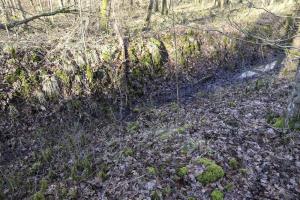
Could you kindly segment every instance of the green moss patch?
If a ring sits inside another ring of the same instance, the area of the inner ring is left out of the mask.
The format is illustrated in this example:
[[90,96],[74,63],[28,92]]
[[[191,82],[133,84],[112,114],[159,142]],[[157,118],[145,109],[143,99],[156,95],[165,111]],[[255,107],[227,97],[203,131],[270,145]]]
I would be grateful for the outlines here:
[[62,70],[57,70],[55,73],[55,74],[63,84],[64,85],[68,87],[70,83],[70,79],[67,73]]
[[285,119],[283,117],[279,117],[275,119],[275,123],[274,124],[273,123],[274,127],[279,128],[284,128],[285,126]]
[[159,174],[158,173],[158,171],[156,167],[150,166],[146,168],[148,169],[147,170],[148,174],[153,175]]
[[180,168],[177,170],[177,175],[180,177],[184,177],[184,176],[188,175],[189,170],[188,167],[185,166]]
[[213,161],[209,159],[205,158],[201,158],[197,160],[198,163],[204,165],[206,168],[204,172],[198,175],[197,174],[196,180],[205,185],[215,182],[224,177],[225,174],[224,171],[221,166],[218,165]]
[[130,133],[134,133],[138,131],[140,128],[140,126],[138,122],[132,122],[128,123],[127,127],[127,131]]
[[223,200],[224,198],[224,193],[218,189],[214,189],[212,193],[211,194],[211,199],[214,200]]
[[48,188],[48,184],[47,180],[43,178],[40,183],[40,189],[42,192],[46,192],[46,191]]
[[89,66],[87,66],[86,69],[86,77],[89,83],[92,83],[93,81],[93,71],[91,67]]
[[126,157],[131,156],[135,155],[134,154],[134,150],[132,148],[126,147],[125,149],[124,147],[123,153]]
[[213,165],[216,164],[213,160],[206,158],[198,158],[196,161],[197,164],[201,164],[205,166]]
[[233,190],[235,186],[234,185],[233,183],[230,183],[226,184],[224,188],[225,190],[225,191],[229,192]]
[[34,194],[32,198],[34,200],[45,200],[46,199],[43,193],[42,192],[38,192]]
[[231,169],[238,169],[239,168],[239,164],[237,160],[234,158],[230,158],[229,161],[229,163],[228,163]]

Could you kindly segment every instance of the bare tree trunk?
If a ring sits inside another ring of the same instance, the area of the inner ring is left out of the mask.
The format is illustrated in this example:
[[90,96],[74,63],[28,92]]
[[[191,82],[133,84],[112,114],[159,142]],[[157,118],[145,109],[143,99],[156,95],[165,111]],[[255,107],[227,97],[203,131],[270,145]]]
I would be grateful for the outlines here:
[[103,30],[107,30],[108,22],[108,10],[109,0],[102,0],[101,4],[100,19],[100,26]]
[[168,8],[170,11],[173,5],[173,1],[171,0],[169,0],[169,6]]
[[[127,37],[124,36],[120,27],[120,24],[115,12],[115,0],[112,0],[112,6],[113,27],[116,34],[118,38],[119,44],[119,48],[120,48],[122,52],[121,56],[122,55],[121,77],[120,90],[124,92],[124,93],[120,95],[124,95],[125,93],[126,100],[125,104],[127,105],[128,84],[128,73],[129,63],[128,44],[129,42]],[[121,110],[120,108],[120,112],[121,114]]]
[[[291,99],[288,105],[287,114],[287,122],[288,122],[295,119],[299,120],[300,116],[300,65],[299,58],[298,59],[291,62],[296,62],[297,66],[297,71],[295,79],[295,85],[294,89],[292,93]],[[298,37],[296,37],[293,42],[293,47],[299,49],[300,49],[300,38]],[[297,34],[299,34],[300,32],[300,27],[299,25]]]
[[162,15],[167,14],[168,14],[167,0],[162,0],[162,10],[161,11]]
[[149,28],[152,14],[153,6],[154,1],[152,0],[150,0],[149,3],[147,15],[145,22],[146,20],[145,28],[148,29]]
[[155,0],[155,7],[154,11],[157,12],[159,11],[159,0]]
[[1,0],[1,9],[2,11],[0,12],[3,12],[5,16],[7,22],[9,22],[10,21],[10,17],[8,12],[7,11],[9,10],[6,9],[6,5],[4,1],[5,0]]
[[[50,11],[53,12],[53,4],[52,0],[49,0],[49,3]],[[51,17],[51,21],[53,24],[54,20],[54,18],[52,15]]]
[[60,5],[62,9],[64,6],[64,1],[62,0],[60,0]]
[[22,14],[23,19],[27,18],[26,17],[26,14],[24,10],[20,1],[21,0],[18,0],[18,6]]
[[44,8],[42,3],[41,0],[37,0],[39,1],[40,11],[43,12],[44,12]]
[[223,0],[214,0],[214,6],[219,7],[221,7],[221,1]]
[[37,11],[36,6],[34,2],[34,0],[30,0],[30,3],[33,8],[35,12]]
[[14,1],[10,0],[8,0],[6,4],[8,5],[10,12],[10,16],[11,16],[15,15],[16,11],[15,12],[16,4],[15,6]]

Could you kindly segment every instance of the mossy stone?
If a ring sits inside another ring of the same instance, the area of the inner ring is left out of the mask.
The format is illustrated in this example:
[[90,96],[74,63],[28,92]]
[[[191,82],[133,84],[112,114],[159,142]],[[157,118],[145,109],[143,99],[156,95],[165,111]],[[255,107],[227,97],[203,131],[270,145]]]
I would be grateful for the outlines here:
[[185,57],[190,57],[192,55],[198,55],[196,54],[200,53],[200,45],[197,39],[194,37],[186,35],[184,35],[179,38],[179,44],[182,50],[183,55],[185,55]]
[[152,64],[152,56],[150,52],[149,53],[148,49],[144,49],[144,50],[141,56],[140,61],[140,62],[142,65],[150,67]]
[[51,76],[49,77],[44,77],[44,79],[42,83],[42,89],[48,97],[52,99],[58,97],[60,94],[60,90],[57,79],[56,80],[55,76]]
[[163,64],[164,60],[164,53],[165,51],[164,46],[162,42],[154,38],[150,38],[148,43],[147,45],[149,52],[151,55],[153,63],[156,66],[161,66]]

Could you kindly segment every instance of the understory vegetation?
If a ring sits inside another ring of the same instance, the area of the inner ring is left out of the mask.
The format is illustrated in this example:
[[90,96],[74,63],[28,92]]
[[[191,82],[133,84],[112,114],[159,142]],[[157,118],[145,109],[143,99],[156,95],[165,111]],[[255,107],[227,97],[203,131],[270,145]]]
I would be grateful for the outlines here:
[[135,0],[127,1],[105,0],[98,1],[92,0],[67,1],[61,0],[38,0],[26,1],[2,0],[0,6],[0,199],[149,199],[153,200],[168,199],[198,200],[203,199],[221,200],[226,199],[300,199],[300,123],[299,118],[300,92],[300,77],[297,72],[299,63],[299,2],[295,0],[254,1],[214,0],[193,1],[189,0]]

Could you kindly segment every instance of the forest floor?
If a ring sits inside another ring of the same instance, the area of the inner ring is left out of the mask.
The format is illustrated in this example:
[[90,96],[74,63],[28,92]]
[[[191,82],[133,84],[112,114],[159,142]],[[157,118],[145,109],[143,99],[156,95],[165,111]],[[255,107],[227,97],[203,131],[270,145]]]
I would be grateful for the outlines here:
[[[33,193],[36,199],[44,197],[51,199],[58,198],[77,199],[209,199],[216,195],[224,195],[225,199],[298,199],[300,195],[300,137],[299,132],[274,127],[270,121],[283,114],[292,88],[289,81],[277,78],[280,64],[275,69],[256,77],[240,79],[242,71],[219,76],[201,85],[185,96],[181,96],[180,105],[174,100],[152,106],[137,107],[128,122],[120,121],[109,122],[98,118],[87,112],[70,112],[61,108],[42,115],[34,114],[29,118],[23,118],[12,123],[1,121],[1,129],[11,131],[12,137],[8,139],[1,155],[2,195],[12,199],[21,198],[30,198]],[[211,180],[198,178],[211,167],[218,168],[212,174],[220,174]]]
[[[171,199],[194,200],[211,199],[215,200],[228,199],[300,199],[300,136],[299,131],[282,128],[284,114],[293,86],[291,81],[279,76],[282,59],[280,55],[260,61],[264,68],[257,66],[227,70],[218,66],[212,70],[205,68],[200,76],[193,76],[195,82],[185,84],[179,83],[179,97],[176,92],[176,82],[166,83],[163,93],[156,91],[154,99],[137,101],[133,108],[120,121],[120,116],[108,105],[102,105],[91,97],[82,97],[60,102],[50,108],[39,105],[31,106],[22,101],[16,102],[18,110],[12,106],[7,109],[8,113],[0,112],[0,199],[122,199]],[[75,27],[80,28],[77,20],[72,20],[74,27],[62,30],[59,26],[50,30],[51,34],[38,32],[33,34],[22,33],[6,36],[6,32],[1,33],[2,43],[14,43],[18,39],[19,46],[40,46],[45,41],[64,47],[64,41],[70,40],[79,41],[81,34],[75,34]],[[176,12],[183,14],[176,18],[176,24],[181,24],[184,30],[193,25],[195,29],[220,27],[227,32],[229,22],[224,22],[224,16],[208,9],[203,11],[203,16],[199,18],[199,8],[190,5],[188,9],[184,6],[177,8]],[[251,13],[246,8],[244,12],[238,12],[232,19],[241,19],[241,24],[265,21],[269,24],[265,17],[259,18],[263,10],[257,9]],[[172,28],[170,19],[157,13],[153,17],[153,33]],[[140,31],[144,24],[144,9],[138,13],[128,13],[143,20],[138,27],[133,16],[127,20],[128,29]],[[275,9],[282,15],[281,11],[290,10],[292,5],[281,4]],[[95,42],[102,33],[98,32],[91,41]]]

